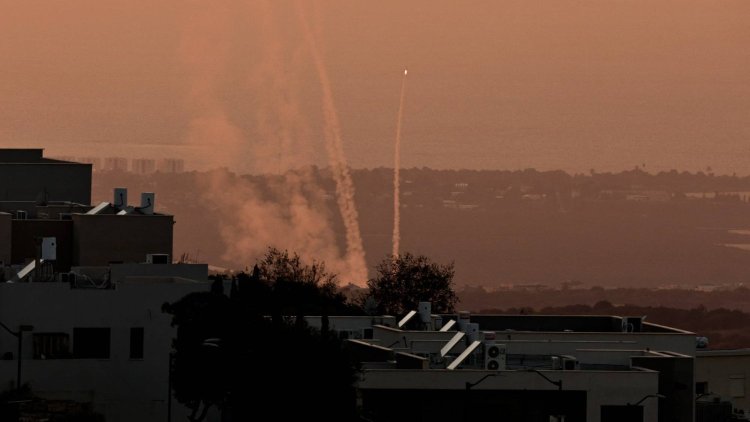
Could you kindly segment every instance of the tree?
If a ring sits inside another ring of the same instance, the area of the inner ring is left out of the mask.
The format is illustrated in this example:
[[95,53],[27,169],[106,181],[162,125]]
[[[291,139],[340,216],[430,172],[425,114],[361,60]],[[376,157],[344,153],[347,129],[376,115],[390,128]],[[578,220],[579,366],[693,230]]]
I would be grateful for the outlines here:
[[163,311],[172,315],[172,325],[177,327],[177,337],[173,340],[172,379],[172,388],[178,401],[191,409],[192,413],[189,417],[190,422],[202,421],[211,407],[223,408],[229,393],[229,381],[226,376],[227,372],[227,360],[216,355],[216,339],[227,339],[232,335],[233,329],[230,325],[234,323],[230,300],[216,289],[217,282],[213,282],[211,292],[192,292],[173,304],[165,303],[162,307]]
[[411,310],[416,310],[419,302],[428,301],[432,303],[432,311],[438,313],[452,313],[458,298],[453,288],[453,279],[455,272],[453,263],[446,265],[442,265],[431,262],[429,258],[406,253],[401,255],[388,257],[376,265],[377,277],[367,281],[369,291],[363,301],[370,297],[377,302],[382,313],[394,315],[402,315]]
[[327,315],[362,315],[362,310],[354,304],[348,303],[346,297],[338,290],[337,275],[327,271],[324,262],[314,261],[310,264],[304,263],[298,254],[273,248],[269,248],[265,256],[257,262],[251,274],[241,273],[236,276],[236,298],[257,312],[270,316]]
[[269,248],[267,255],[257,263],[251,275],[242,273],[232,280],[231,298],[224,295],[223,280],[215,279],[209,292],[192,293],[172,304],[165,304],[163,310],[173,315],[173,325],[177,327],[177,337],[174,341],[173,389],[177,400],[192,409],[191,422],[205,421],[209,407],[216,407],[230,420],[253,420],[270,413],[278,420],[316,420],[341,421],[354,420],[356,413],[356,396],[354,388],[357,368],[338,336],[329,335],[326,324],[321,331],[308,327],[303,317],[310,310],[346,309],[345,298],[335,290],[335,275],[326,272],[323,263],[303,264],[298,255]]

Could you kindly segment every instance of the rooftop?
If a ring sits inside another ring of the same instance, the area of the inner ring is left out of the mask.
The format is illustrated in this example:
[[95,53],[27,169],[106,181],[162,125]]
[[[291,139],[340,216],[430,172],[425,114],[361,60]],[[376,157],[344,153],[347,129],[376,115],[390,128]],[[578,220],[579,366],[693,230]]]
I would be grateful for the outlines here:
[[43,157],[43,149],[39,148],[24,149],[0,148],[0,164],[65,164],[88,165],[91,164],[86,164],[47,158]]

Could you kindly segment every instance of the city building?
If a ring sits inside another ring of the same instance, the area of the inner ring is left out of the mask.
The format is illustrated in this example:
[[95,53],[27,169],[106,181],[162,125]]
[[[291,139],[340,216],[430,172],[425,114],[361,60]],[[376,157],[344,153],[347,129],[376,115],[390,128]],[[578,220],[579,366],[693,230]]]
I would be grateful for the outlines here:
[[41,149],[0,149],[0,201],[7,202],[29,202],[41,204],[57,201],[66,201],[82,204],[88,204],[91,200],[91,165],[44,158]]
[[[95,206],[90,204],[92,165],[42,158],[42,149],[16,150],[0,149],[0,191],[0,263],[11,267],[10,271],[17,274],[31,262],[35,262],[34,272],[26,275],[37,278],[54,273],[64,272],[75,266],[99,266],[111,263],[131,263],[146,262],[149,256],[158,256],[171,262],[174,217],[155,211],[155,194],[147,192],[142,193],[138,205],[129,205],[127,189],[115,188],[113,201],[101,203]],[[42,248],[45,239],[56,247],[50,249]],[[55,254],[54,260],[42,253]],[[6,270],[0,277],[9,279]]]
[[154,193],[142,192],[138,205],[129,205],[127,189],[114,188],[113,201],[90,205],[91,165],[42,158],[42,150],[0,150],[0,217],[0,392],[27,382],[36,396],[51,400],[67,400],[89,404],[108,421],[164,421],[171,412],[175,420],[185,420],[187,409],[172,401],[169,393],[169,357],[175,333],[161,307],[166,302],[174,302],[189,293],[208,290],[208,266],[204,264],[174,264],[172,238],[174,221],[173,216],[157,213]]
[[[365,417],[373,421],[481,420],[496,419],[548,422],[553,421],[692,421],[694,417],[694,364],[696,337],[693,333],[649,323],[638,317],[596,316],[456,315],[431,315],[427,305],[421,313],[413,312],[397,323],[387,319],[330,317],[330,325],[343,338],[347,338],[354,353],[362,363],[363,372],[358,385]],[[310,325],[319,326],[318,318],[308,318]]]
[[152,173],[156,171],[156,161],[153,159],[138,158],[140,159],[131,159],[131,172],[138,174],[148,174]]
[[750,416],[750,387],[748,383],[750,375],[750,349],[740,349],[736,350],[701,350],[696,353],[695,378],[698,404],[713,403],[731,403],[730,409],[737,413]]

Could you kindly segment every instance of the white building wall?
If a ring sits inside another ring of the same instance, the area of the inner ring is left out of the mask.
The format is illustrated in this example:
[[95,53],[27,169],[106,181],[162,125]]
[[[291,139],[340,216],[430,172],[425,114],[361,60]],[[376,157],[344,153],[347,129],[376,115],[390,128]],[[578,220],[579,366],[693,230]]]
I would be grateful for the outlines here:
[[[168,362],[171,342],[175,335],[170,316],[161,312],[163,302],[173,302],[192,292],[208,290],[208,284],[203,283],[131,285],[121,284],[115,289],[72,289],[65,283],[1,283],[0,288],[0,320],[13,330],[20,325],[34,325],[34,331],[23,335],[22,382],[30,384],[33,391],[43,397],[88,401],[92,401],[96,411],[104,413],[108,422],[145,421],[162,421],[166,420],[168,383]],[[111,329],[110,359],[61,359],[33,360],[33,333],[69,333],[72,353],[74,327],[107,327]],[[3,330],[0,334],[0,356],[8,351],[14,354],[14,360],[0,360],[0,385],[2,389],[15,383],[17,339]],[[130,331],[132,327],[144,327],[144,359],[130,359]],[[185,409],[173,400],[173,420],[185,420]]]

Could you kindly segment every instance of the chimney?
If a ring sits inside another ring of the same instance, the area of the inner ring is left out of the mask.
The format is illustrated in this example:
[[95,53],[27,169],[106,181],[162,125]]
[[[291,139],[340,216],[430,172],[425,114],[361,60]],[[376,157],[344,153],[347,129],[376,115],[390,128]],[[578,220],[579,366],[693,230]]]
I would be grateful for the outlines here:
[[119,210],[126,208],[128,203],[127,198],[127,188],[114,188],[114,197],[113,206]]
[[145,214],[150,215],[154,213],[154,208],[155,194],[151,192],[142,192],[141,195],[141,204],[139,208],[142,213]]

